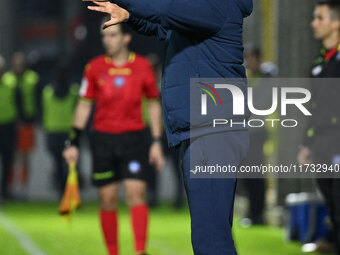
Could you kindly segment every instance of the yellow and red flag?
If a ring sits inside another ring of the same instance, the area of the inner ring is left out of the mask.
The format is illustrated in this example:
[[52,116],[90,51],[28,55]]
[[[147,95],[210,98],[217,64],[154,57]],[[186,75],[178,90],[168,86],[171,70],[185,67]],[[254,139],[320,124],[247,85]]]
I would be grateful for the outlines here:
[[81,200],[80,196],[78,180],[78,176],[75,163],[71,163],[70,165],[69,163],[69,169],[66,186],[65,189],[59,208],[59,214],[64,215],[69,215],[74,211],[81,206]]

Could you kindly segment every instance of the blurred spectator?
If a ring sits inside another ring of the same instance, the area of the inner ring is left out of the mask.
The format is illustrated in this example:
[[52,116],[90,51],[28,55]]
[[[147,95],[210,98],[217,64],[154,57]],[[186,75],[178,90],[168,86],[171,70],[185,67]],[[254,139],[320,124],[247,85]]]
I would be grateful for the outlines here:
[[16,79],[20,100],[20,111],[21,125],[26,126],[30,125],[34,122],[36,115],[37,111],[36,102],[37,98],[36,97],[36,88],[38,84],[39,80],[38,74],[34,71],[29,69],[27,63],[25,54],[22,52],[15,52],[12,58],[12,69],[10,72]]
[[0,146],[1,168],[1,179],[0,202],[9,198],[8,187],[9,175],[10,171],[13,161],[15,149],[16,133],[16,122],[18,118],[18,112],[16,98],[16,81],[14,77],[9,73],[5,73],[6,63],[4,58],[0,55]]
[[[270,77],[277,74],[277,68],[268,62],[264,63],[262,61],[261,49],[253,47],[246,51],[245,58],[245,63],[247,70],[248,77],[250,78],[249,82],[249,86],[253,88],[253,97],[254,103],[259,109],[263,109],[269,106],[271,98],[270,93],[271,90],[262,78]],[[265,179],[261,178],[250,179],[241,179],[241,184],[242,182],[249,200],[249,210],[247,216],[241,220],[241,225],[247,227],[253,224],[264,224],[265,194]],[[250,136],[250,147],[248,155],[242,165],[259,166],[265,163],[264,146],[269,134],[265,128],[250,128],[249,132]],[[256,118],[265,118],[262,116],[256,116]]]
[[250,79],[251,78],[276,77],[278,74],[278,69],[276,65],[271,62],[264,62],[262,59],[262,53],[260,48],[256,47],[248,47],[250,48],[246,50],[245,55],[245,63],[247,71],[247,75]]
[[43,127],[47,137],[47,146],[54,162],[54,166],[53,181],[60,195],[62,195],[65,187],[67,172],[67,168],[64,160],[62,156],[62,152],[64,148],[64,141],[67,139],[72,127],[74,111],[78,97],[78,84],[70,84],[70,77],[69,70],[66,65],[59,65],[54,70],[52,82],[44,87],[42,94],[42,113]]
[[[298,153],[297,160],[299,164],[310,164],[310,163],[331,165],[340,163],[340,147],[339,143],[340,135],[340,114],[339,107],[340,88],[338,83],[331,86],[327,84],[320,84],[320,79],[311,83],[312,101],[312,115],[302,144]],[[324,0],[318,2],[317,6],[314,13],[314,19],[311,25],[313,29],[315,39],[322,41],[321,55],[317,57],[313,63],[311,70],[311,78],[340,78],[340,0]],[[320,190],[324,197],[330,212],[333,229],[332,235],[325,240],[316,243],[315,250],[320,251],[330,251],[332,248],[331,243],[335,242],[338,255],[340,254],[340,178],[333,177],[329,179],[323,178],[317,179]]]
[[[23,194],[26,193],[29,167],[29,154],[34,146],[34,130],[33,123],[35,119],[37,111],[37,106],[36,102],[37,98],[37,91],[36,89],[39,81],[39,77],[37,73],[29,69],[26,60],[26,55],[22,52],[15,52],[12,58],[12,69],[9,73],[16,81],[17,94],[19,99],[18,102],[18,107],[20,119],[18,134],[18,171],[21,183],[21,187],[23,190]],[[13,172],[13,177],[16,176]]]

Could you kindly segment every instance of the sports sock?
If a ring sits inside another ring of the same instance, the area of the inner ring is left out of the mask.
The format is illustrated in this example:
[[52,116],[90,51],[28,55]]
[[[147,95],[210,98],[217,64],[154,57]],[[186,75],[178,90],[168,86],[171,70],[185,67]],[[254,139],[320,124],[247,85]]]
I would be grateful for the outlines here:
[[130,212],[133,231],[134,234],[135,250],[136,253],[145,252],[147,236],[148,220],[148,214],[149,214],[147,205],[143,204],[137,206],[131,207]]
[[115,210],[111,211],[100,210],[100,218],[101,226],[105,241],[107,249],[109,253],[109,255],[118,255],[118,236],[117,238],[118,233],[117,229],[118,229],[117,213]]

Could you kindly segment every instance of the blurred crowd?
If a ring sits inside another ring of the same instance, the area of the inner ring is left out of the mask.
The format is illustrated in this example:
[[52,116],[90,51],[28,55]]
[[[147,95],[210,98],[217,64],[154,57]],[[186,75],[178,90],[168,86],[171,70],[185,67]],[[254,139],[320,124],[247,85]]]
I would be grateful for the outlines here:
[[[38,96],[37,89],[39,81],[39,75],[28,67],[24,53],[17,51],[12,57],[8,64],[4,58],[0,57],[0,123],[0,142],[1,164],[2,171],[1,180],[1,199],[6,199],[10,197],[8,186],[18,177],[22,190],[27,190],[28,166],[28,158],[30,153],[34,146],[34,123],[36,122],[38,114],[38,103],[37,105]],[[16,151],[18,155],[18,160],[14,166],[14,158]]]

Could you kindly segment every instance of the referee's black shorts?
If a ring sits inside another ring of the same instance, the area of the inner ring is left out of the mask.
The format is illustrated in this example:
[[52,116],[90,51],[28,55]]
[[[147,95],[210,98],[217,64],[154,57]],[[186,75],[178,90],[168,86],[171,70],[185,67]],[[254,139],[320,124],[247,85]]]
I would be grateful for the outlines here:
[[148,147],[144,130],[141,131],[129,132],[122,134],[110,134],[93,131],[91,139],[92,147],[92,155],[93,169],[92,182],[95,186],[99,187],[125,179],[136,179],[145,181],[147,176],[147,171],[151,171],[150,166],[148,163],[148,157],[149,147]]

